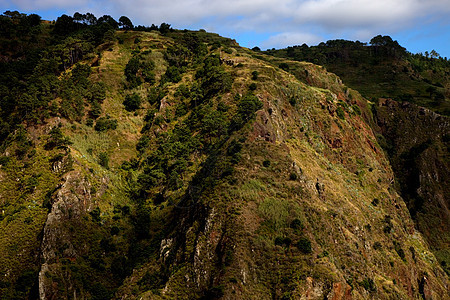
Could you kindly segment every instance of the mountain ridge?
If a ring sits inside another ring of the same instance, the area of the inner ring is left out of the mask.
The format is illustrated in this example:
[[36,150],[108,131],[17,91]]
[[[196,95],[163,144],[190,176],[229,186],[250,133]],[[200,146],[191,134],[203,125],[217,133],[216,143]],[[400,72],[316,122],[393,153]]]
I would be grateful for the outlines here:
[[[374,125],[373,106],[356,91],[346,87],[338,77],[319,66],[308,63],[279,60],[292,66],[293,74],[229,40],[203,32],[175,31],[171,33],[118,31],[113,38],[97,46],[99,51],[67,69],[59,78],[61,86],[76,81],[76,86],[87,87],[80,93],[85,110],[71,119],[63,116],[68,110],[56,110],[40,124],[20,128],[13,132],[3,152],[1,169],[2,217],[2,271],[10,274],[11,282],[1,281],[2,297],[124,299],[198,298],[353,299],[386,299],[445,298],[448,294],[448,278],[410,217],[407,206],[396,190],[391,164],[374,132]],[[78,97],[60,93],[57,105]],[[18,249],[25,255],[18,257],[14,255]]]

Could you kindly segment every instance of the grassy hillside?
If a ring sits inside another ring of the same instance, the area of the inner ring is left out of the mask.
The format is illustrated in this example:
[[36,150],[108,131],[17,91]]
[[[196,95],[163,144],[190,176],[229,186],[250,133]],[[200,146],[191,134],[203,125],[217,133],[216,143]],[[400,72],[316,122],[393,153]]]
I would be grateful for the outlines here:
[[370,46],[364,43],[341,40],[333,40],[310,47],[306,45],[289,47],[285,49],[275,50],[267,50],[265,53],[278,57],[282,57],[299,61],[308,61],[324,66],[330,71],[338,75],[346,85],[359,91],[366,99],[387,98],[392,98],[399,101],[407,101],[433,110],[441,114],[448,115],[450,111],[450,63],[447,58],[443,58],[432,50],[432,54],[413,54],[408,52],[396,42],[387,36],[377,36],[372,39]]
[[[406,204],[395,189],[391,165],[370,126],[374,121],[371,106],[358,92],[343,85],[339,77],[314,64],[260,56],[228,39],[210,33],[170,30],[166,26],[140,31],[105,31],[105,38],[71,64],[59,64],[52,89],[47,93],[35,93],[36,99],[49,101],[50,105],[34,106],[29,115],[19,115],[21,101],[9,108],[17,120],[2,117],[7,127],[0,160],[0,202],[1,220],[0,273],[8,275],[0,278],[0,298],[105,299],[204,299],[227,298],[284,299],[308,297],[312,299],[389,299],[448,298],[448,278],[420,233],[415,229]],[[96,24],[72,28],[66,32],[65,43]],[[33,77],[23,77],[22,81],[39,86]],[[287,63],[296,76],[278,67]],[[62,55],[74,49],[56,45],[62,49]],[[55,34],[56,25],[48,28],[50,35]],[[44,61],[38,61],[34,68],[39,69]]]

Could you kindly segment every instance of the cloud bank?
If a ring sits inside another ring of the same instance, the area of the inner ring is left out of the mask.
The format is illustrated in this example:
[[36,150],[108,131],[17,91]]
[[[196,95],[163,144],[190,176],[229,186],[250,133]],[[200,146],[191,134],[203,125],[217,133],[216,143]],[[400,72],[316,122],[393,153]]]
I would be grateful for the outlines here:
[[382,33],[390,34],[416,27],[420,24],[443,22],[448,25],[447,19],[450,14],[450,0],[279,0],[275,1],[271,0],[174,0],[170,1],[152,0],[96,0],[5,0],[10,4],[26,11],[55,8],[66,9],[67,13],[90,11],[97,15],[109,14],[117,18],[122,15],[128,16],[136,24],[158,24],[165,22],[172,24],[174,28],[202,28],[228,34],[233,37],[242,32],[267,33],[267,38],[259,44],[266,47],[278,47],[290,44],[314,43],[332,37],[342,37],[354,39],[369,39],[375,35]]

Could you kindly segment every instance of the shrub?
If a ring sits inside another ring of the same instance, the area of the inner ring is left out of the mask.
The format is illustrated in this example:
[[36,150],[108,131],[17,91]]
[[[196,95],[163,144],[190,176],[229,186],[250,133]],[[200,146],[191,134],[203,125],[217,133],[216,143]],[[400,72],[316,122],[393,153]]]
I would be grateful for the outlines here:
[[53,127],[51,131],[50,132],[50,137],[44,147],[46,150],[50,150],[56,147],[56,148],[61,149],[67,149],[67,146],[72,144],[72,143],[68,138],[64,136],[59,127]]
[[289,65],[286,63],[282,63],[279,65],[279,69],[280,68],[286,71],[289,71]]
[[101,220],[100,216],[101,214],[100,208],[98,207],[96,207],[96,208],[92,210],[89,214],[91,215],[93,221],[96,222],[100,222]]
[[283,238],[281,237],[276,237],[274,241],[275,245],[282,246],[283,244]]
[[133,88],[139,86],[142,82],[141,78],[136,75],[138,73],[140,66],[140,61],[138,57],[135,56],[130,59],[125,68],[125,74],[126,78],[130,85],[130,88]]
[[297,248],[302,252],[306,254],[308,254],[312,253],[312,250],[311,243],[308,238],[303,237],[298,241],[297,246]]
[[89,112],[90,117],[94,118],[95,119],[99,117],[102,113],[102,108],[99,102],[95,101],[91,103],[91,110]]
[[268,167],[269,167],[271,163],[270,160],[264,160],[263,162],[263,166],[267,168]]
[[130,94],[126,96],[124,101],[123,103],[124,105],[126,110],[130,112],[139,109],[141,105],[141,98],[138,94],[134,93],[132,94],[130,96]]
[[10,160],[11,159],[7,156],[0,156],[0,165],[6,165]]
[[257,88],[257,87],[256,83],[251,83],[249,86],[249,90],[251,91],[255,91]]
[[355,113],[355,114],[360,115],[361,115],[361,111],[359,106],[355,104],[356,105],[352,105],[352,108]]
[[381,243],[377,241],[377,243],[376,241],[373,245],[373,248],[374,250],[378,250],[382,248],[382,247]]
[[400,243],[396,241],[394,241],[393,244],[394,244],[394,248],[401,259],[406,262],[406,257],[403,249],[402,248]]
[[364,289],[365,289],[370,292],[374,292],[376,291],[376,287],[374,281],[370,278],[365,278],[361,283],[360,281],[360,285],[364,287]]
[[105,131],[111,129],[113,130],[117,128],[117,120],[113,119],[111,119],[108,117],[102,117],[98,119],[94,127],[95,130],[98,131]]
[[383,228],[383,232],[387,234],[391,232],[392,228],[391,225],[387,225]]
[[258,78],[258,70],[257,72],[256,70],[252,72],[252,80],[257,80]]
[[290,225],[291,228],[297,230],[303,229],[303,225],[301,221],[297,218],[293,220]]
[[291,238],[287,237],[286,236],[283,240],[283,244],[288,247],[290,246],[292,242]]
[[345,114],[343,109],[341,108],[343,107],[338,107],[336,111],[337,116],[341,119],[344,120],[345,118]]
[[289,246],[291,245],[292,241],[289,237],[283,237],[285,238],[280,237],[276,237],[274,241],[275,245],[282,246],[290,247]]
[[372,202],[371,202],[373,206],[377,206],[379,203],[379,201],[376,197],[375,200],[374,198]]
[[238,113],[244,120],[248,120],[252,118],[253,118],[255,112],[263,107],[263,105],[261,101],[256,96],[252,95],[244,95],[238,104]]
[[296,173],[292,172],[291,174],[290,172],[289,179],[290,180],[294,181],[298,179],[298,175]]
[[109,158],[106,152],[101,152],[99,155],[99,164],[103,167],[107,169],[109,168]]
[[182,77],[179,68],[175,66],[171,66],[169,67],[168,67],[165,74],[164,75],[164,81],[176,83],[180,81],[181,81]]
[[148,136],[144,135],[139,139],[139,140],[137,144],[136,145],[136,150],[140,153],[144,152],[148,145],[149,145],[150,139]]
[[168,91],[160,87],[152,87],[148,96],[148,100],[150,104],[154,104],[157,103],[159,107],[159,105],[160,101],[166,96],[167,92]]

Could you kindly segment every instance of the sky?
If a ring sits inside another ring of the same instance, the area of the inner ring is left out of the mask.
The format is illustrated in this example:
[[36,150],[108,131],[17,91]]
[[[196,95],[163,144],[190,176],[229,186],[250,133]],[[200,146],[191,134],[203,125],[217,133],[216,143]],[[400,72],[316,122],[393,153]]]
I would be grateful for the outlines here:
[[59,15],[66,14],[72,16],[74,12],[86,13],[90,12],[99,17],[106,14],[118,19],[124,15],[130,18],[134,25],[146,25],[168,23],[177,29],[203,29],[234,39],[242,46],[251,48],[258,45],[262,50],[303,44],[314,45],[334,39],[358,40],[362,42],[369,42],[371,38],[377,35],[389,35],[409,51],[415,53],[435,50],[442,56],[450,59],[450,0],[244,0],[95,0],[0,0],[0,12],[15,10],[25,13],[35,13],[47,20],[56,20]]

